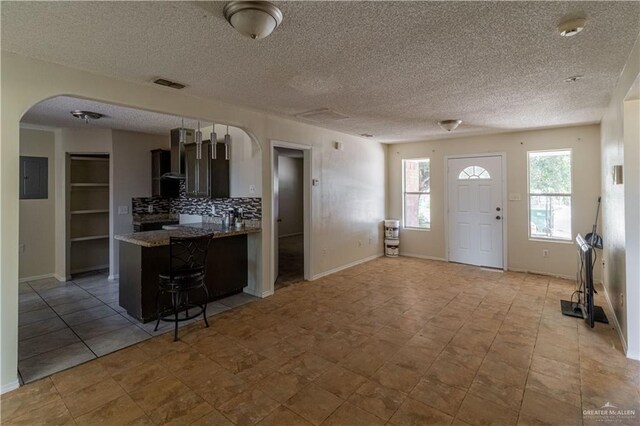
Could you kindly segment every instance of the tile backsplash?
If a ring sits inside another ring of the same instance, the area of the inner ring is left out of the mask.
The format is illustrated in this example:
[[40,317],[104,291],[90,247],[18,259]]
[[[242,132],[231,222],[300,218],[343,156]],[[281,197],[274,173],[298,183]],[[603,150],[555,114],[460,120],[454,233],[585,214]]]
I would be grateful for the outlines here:
[[[224,213],[234,208],[242,208],[245,219],[261,219],[261,198],[216,198],[212,199],[204,198],[196,198],[186,197],[183,181],[180,186],[179,198],[142,197],[138,198],[132,198],[132,214],[139,216],[149,215],[148,206],[153,205],[153,214],[187,214],[218,217],[222,217]],[[212,207],[216,209],[212,215]]]

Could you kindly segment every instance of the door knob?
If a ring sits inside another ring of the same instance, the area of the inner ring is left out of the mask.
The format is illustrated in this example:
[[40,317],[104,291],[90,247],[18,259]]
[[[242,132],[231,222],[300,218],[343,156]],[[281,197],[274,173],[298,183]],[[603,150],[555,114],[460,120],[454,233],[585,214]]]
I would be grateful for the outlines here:
[[496,211],[500,212],[498,211],[501,211],[501,209],[502,208],[498,207],[497,206]]
[[499,216],[496,216],[496,219],[499,220],[501,219],[501,216],[497,215]]

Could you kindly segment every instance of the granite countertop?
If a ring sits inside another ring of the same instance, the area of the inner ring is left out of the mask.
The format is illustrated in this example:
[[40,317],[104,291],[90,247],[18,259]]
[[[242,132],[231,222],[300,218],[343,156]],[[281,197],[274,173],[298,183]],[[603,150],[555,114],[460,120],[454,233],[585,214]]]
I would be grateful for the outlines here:
[[164,222],[173,221],[179,221],[178,216],[174,214],[168,214],[156,214],[134,215],[133,218],[133,225],[140,225],[144,224]]
[[261,232],[261,228],[254,226],[245,226],[241,228],[227,227],[219,224],[207,223],[192,223],[194,224],[172,225],[166,225],[164,230],[160,230],[117,235],[114,237],[116,240],[123,241],[145,247],[154,247],[168,245],[170,237],[184,237],[210,235],[214,238],[222,238],[231,236],[251,234]]

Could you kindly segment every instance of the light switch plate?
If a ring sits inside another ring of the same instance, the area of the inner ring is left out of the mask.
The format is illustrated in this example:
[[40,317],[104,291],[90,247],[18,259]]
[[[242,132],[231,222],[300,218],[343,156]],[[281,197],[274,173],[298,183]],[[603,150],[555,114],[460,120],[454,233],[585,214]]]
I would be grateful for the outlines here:
[[128,206],[118,206],[118,214],[121,215],[127,215],[128,213]]
[[521,194],[519,193],[509,193],[509,201],[521,201]]

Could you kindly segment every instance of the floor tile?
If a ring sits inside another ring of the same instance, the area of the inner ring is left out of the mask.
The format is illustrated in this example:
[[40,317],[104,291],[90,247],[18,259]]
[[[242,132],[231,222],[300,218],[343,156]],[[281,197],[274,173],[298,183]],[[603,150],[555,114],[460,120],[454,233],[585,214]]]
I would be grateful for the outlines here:
[[[259,426],[309,426],[313,424],[310,423],[298,415],[287,408],[282,406],[279,406],[267,416],[256,424]],[[233,423],[229,423],[230,425]]]
[[431,407],[414,400],[407,398],[388,423],[396,425],[413,425],[417,426],[422,425],[449,425],[454,418],[446,414]]
[[102,425],[107,426],[116,424],[123,425],[130,423],[145,416],[143,410],[127,395],[123,395],[92,410],[87,413],[76,418],[76,423],[80,426],[84,425],[89,426],[95,426]]
[[324,426],[342,426],[346,425],[353,426],[381,426],[385,424],[383,420],[361,409],[354,405],[347,402],[341,405],[326,421],[321,424]]
[[356,392],[349,397],[348,402],[349,402],[370,413],[375,415],[385,421],[389,420],[400,406],[406,397],[406,394],[396,390],[385,387],[375,382],[369,381],[361,386]]
[[83,388],[71,393],[63,394],[62,397],[71,414],[76,418],[92,411],[124,395],[126,393],[111,377]]
[[311,384],[311,386],[305,388],[290,399],[284,404],[285,406],[316,426],[319,425],[337,409],[342,404],[343,400],[337,397],[331,393]]
[[5,421],[21,416],[39,407],[58,401],[60,398],[59,394],[52,381],[48,378],[33,383],[28,386],[23,386],[16,390],[2,395],[0,399],[2,406],[2,420]]
[[308,380],[294,373],[282,373],[277,371],[272,373],[257,383],[256,386],[271,398],[281,403],[285,402],[294,395],[310,383]]
[[18,355],[19,361],[57,349],[77,343],[82,342],[68,327],[55,331],[25,340],[19,341],[18,348]]
[[74,421],[71,414],[60,397],[55,400],[43,405],[39,405],[30,410],[25,412],[21,415],[6,422],[6,424],[15,425],[73,425]]
[[362,385],[368,381],[366,378],[337,365],[331,367],[320,376],[314,383],[318,386],[332,393],[342,399],[346,399]]
[[131,326],[131,323],[119,314],[113,312],[113,315],[96,319],[71,326],[73,330],[79,337],[85,341],[89,341],[97,336],[126,327]]
[[48,319],[19,326],[18,335],[20,341],[43,335],[66,328],[67,328],[67,324],[58,317],[56,316]]
[[69,303],[61,304],[57,305],[53,308],[58,315],[63,315],[72,313],[103,305],[103,302],[94,297],[90,297],[81,300]]
[[140,329],[137,326],[129,324],[128,326],[106,333],[96,336],[85,341],[85,344],[98,356],[102,356],[150,338],[151,336]]
[[242,393],[234,397],[222,405],[219,410],[236,425],[253,425],[264,418],[277,408],[280,404],[276,401],[269,398],[264,392],[254,389]]
[[25,383],[29,383],[39,379],[74,366],[78,365],[95,358],[95,354],[83,343],[76,343],[71,345],[67,346],[26,359],[19,363],[19,371]]
[[423,378],[412,391],[409,396],[413,399],[435,408],[451,416],[455,416],[466,394],[465,390],[444,384],[438,381],[427,378]]
[[[61,318],[71,327],[81,324],[94,321],[103,318],[115,315],[117,313],[108,306],[103,304],[85,310],[79,311],[73,313],[61,315]],[[84,338],[83,336],[80,337]]]
[[32,323],[41,321],[56,317],[57,316],[55,311],[48,307],[36,310],[23,313],[19,312],[18,320],[19,326],[27,325]]

